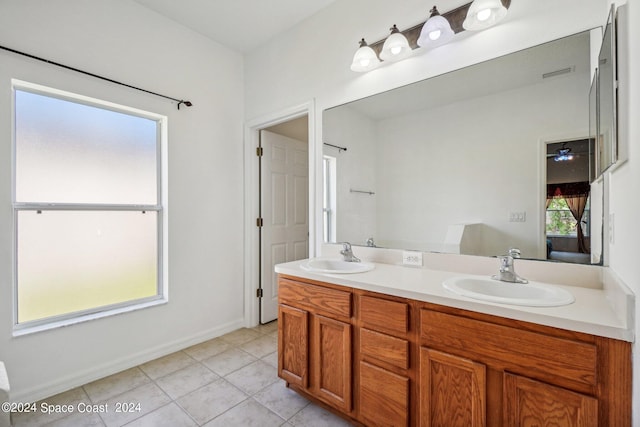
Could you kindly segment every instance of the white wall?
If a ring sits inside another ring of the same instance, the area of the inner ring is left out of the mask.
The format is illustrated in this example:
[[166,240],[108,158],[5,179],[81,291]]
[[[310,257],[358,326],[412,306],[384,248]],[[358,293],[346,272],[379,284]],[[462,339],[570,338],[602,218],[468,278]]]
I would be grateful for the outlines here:
[[[245,57],[245,116],[250,119],[316,98],[317,111],[333,106],[487,59],[605,24],[609,0],[513,1],[508,20],[493,28],[477,34],[468,34],[446,49],[437,49],[424,55],[386,66],[367,74],[357,74],[350,71],[349,66],[359,38],[364,37],[370,42],[384,38],[392,24],[407,28],[425,19],[428,10],[423,1],[413,0],[394,2],[387,0],[340,0]],[[629,162],[615,171],[612,181],[611,208],[615,215],[615,242],[611,247],[610,262],[612,267],[636,293],[640,295],[640,265],[637,260],[640,227],[636,226],[640,203],[635,196],[640,185],[640,151],[636,148],[640,136],[640,121],[628,120]],[[640,5],[632,0],[629,5],[631,27],[628,48],[630,84],[629,117],[640,117],[640,9]],[[640,409],[640,347],[634,343],[634,407]],[[321,121],[322,115],[318,114],[316,140],[322,141]],[[438,3],[439,11],[451,10],[454,1]],[[640,410],[635,409],[633,425],[640,426]],[[315,180],[316,204],[320,202],[320,183]],[[640,310],[636,316],[636,330],[640,325]],[[321,235],[320,224],[316,224],[316,234]],[[320,157],[322,150],[316,146],[316,155]]]
[[[245,117],[251,120],[314,99],[316,108],[316,141],[322,142],[322,111],[327,108],[479,62],[602,25],[606,18],[607,6],[604,0],[570,0],[559,3],[549,0],[530,2],[513,2],[506,22],[483,32],[458,34],[454,43],[363,74],[351,72],[349,67],[359,39],[364,36],[370,43],[386,37],[390,24],[395,23],[402,28],[407,28],[425,19],[426,11],[422,1],[412,0],[393,2],[386,0],[339,0],[245,57]],[[321,206],[321,183],[317,176],[310,179],[315,192],[315,205]],[[311,142],[310,148],[319,160],[322,152],[321,144]],[[440,10],[449,10],[460,3],[450,0],[438,6]],[[315,235],[322,235],[321,223],[317,221]],[[316,251],[321,247],[316,241]]]
[[[505,253],[509,247],[519,247],[524,258],[546,257],[541,227],[544,208],[543,193],[545,179],[542,168],[543,156],[542,142],[562,138],[570,130],[580,137],[588,136],[588,74],[582,73],[552,79],[533,85],[458,102],[378,122],[378,152],[377,165],[379,238],[400,240],[405,248],[440,251],[450,224],[482,222],[482,239],[478,247],[478,254],[489,256]],[[508,222],[509,211],[526,213],[526,222]],[[549,102],[550,98],[563,102]]]
[[[25,401],[45,397],[242,326],[243,318],[242,176],[243,64],[241,56],[128,0],[65,0],[53,2],[42,0],[0,0],[0,44],[154,91],[193,101],[193,107],[177,110],[174,103],[0,51],[0,358],[7,366],[12,388],[12,400]],[[21,337],[12,337],[12,253],[10,76],[169,115],[169,304]]]

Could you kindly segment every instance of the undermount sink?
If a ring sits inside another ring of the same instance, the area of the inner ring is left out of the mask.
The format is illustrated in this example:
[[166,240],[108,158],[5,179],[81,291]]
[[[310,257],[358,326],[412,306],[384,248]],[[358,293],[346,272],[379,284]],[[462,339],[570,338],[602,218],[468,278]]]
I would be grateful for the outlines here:
[[361,273],[373,270],[376,266],[372,263],[366,262],[348,262],[341,259],[335,259],[317,258],[315,259],[311,259],[301,265],[300,268],[306,271],[320,273],[343,274]]
[[573,303],[575,300],[574,296],[566,290],[555,286],[536,282],[530,282],[526,284],[505,282],[500,281],[488,278],[468,277],[454,277],[443,282],[443,287],[448,290],[460,295],[475,299],[493,302],[508,304],[525,306],[544,307],[561,306]]

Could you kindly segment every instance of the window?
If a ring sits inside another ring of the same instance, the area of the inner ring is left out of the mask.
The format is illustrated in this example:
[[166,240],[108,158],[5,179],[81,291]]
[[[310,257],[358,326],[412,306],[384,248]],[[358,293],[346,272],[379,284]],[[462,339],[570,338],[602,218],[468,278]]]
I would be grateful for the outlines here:
[[323,201],[323,232],[324,242],[336,242],[336,158],[329,156],[323,156],[323,192],[324,196]]
[[17,329],[48,324],[58,324],[164,301],[166,276],[164,266],[166,216],[163,192],[163,142],[166,137],[166,117],[24,82],[14,81],[14,187],[13,198],[15,241],[15,306],[14,323]]
[[[549,236],[558,236],[577,237],[577,232],[576,228],[577,224],[570,210],[565,199],[561,198],[552,198],[546,211],[546,234]],[[581,220],[581,224],[584,236],[589,236],[590,206],[590,198],[588,198],[584,212]]]

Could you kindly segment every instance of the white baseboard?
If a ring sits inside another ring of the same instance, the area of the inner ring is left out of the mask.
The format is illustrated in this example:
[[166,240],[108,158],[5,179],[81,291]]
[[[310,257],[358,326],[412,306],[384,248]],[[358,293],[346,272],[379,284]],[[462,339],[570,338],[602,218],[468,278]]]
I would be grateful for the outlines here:
[[136,366],[194,345],[220,336],[243,327],[245,323],[244,319],[239,319],[205,331],[154,347],[138,353],[128,355],[91,368],[73,374],[45,384],[41,384],[36,387],[24,390],[12,390],[10,396],[11,402],[35,402],[55,395]]

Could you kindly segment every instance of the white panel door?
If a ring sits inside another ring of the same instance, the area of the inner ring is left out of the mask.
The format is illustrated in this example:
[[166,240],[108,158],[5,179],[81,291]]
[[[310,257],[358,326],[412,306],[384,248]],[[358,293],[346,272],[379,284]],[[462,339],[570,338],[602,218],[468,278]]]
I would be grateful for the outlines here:
[[277,308],[278,288],[274,266],[279,263],[308,258],[308,148],[307,143],[263,130],[261,134],[261,142],[263,149],[261,177],[262,207],[263,220],[261,254],[261,271],[263,294],[261,301],[261,322],[265,323],[277,318]]

